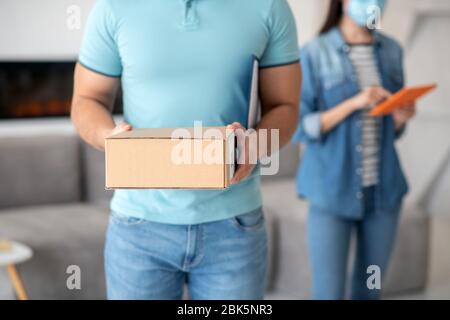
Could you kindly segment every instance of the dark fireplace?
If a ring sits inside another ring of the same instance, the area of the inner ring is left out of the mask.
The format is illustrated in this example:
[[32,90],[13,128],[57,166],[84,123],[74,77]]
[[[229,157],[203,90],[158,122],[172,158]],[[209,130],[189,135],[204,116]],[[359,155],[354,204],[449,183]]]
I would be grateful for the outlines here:
[[[71,101],[73,86],[73,74],[75,62],[0,62],[0,119],[25,118],[68,116],[70,112]],[[122,109],[121,97],[120,93],[114,108],[114,113],[121,113]]]

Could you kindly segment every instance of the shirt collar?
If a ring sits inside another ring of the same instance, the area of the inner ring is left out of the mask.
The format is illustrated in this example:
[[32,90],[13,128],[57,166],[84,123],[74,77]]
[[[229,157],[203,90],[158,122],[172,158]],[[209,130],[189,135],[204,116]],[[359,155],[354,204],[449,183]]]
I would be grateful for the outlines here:
[[[335,27],[328,32],[328,36],[333,46],[340,51],[347,52],[349,51],[349,47],[344,38],[338,27]],[[374,46],[376,47],[380,47],[381,45],[380,36],[379,32],[375,31],[373,31],[374,42]]]

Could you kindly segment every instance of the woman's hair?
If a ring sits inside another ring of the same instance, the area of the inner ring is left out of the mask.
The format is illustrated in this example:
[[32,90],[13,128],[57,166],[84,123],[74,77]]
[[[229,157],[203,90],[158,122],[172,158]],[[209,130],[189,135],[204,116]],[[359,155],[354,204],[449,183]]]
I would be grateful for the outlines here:
[[328,12],[327,17],[321,29],[320,30],[320,34],[326,33],[327,32],[338,25],[343,15],[343,4],[342,0],[330,0],[330,4]]

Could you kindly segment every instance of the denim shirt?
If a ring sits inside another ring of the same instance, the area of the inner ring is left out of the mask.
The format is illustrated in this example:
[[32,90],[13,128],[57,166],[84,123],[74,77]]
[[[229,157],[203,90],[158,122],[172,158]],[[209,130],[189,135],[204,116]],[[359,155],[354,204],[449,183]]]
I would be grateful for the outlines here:
[[[355,112],[331,131],[325,134],[321,134],[320,114],[338,105],[361,91],[356,74],[348,55],[350,47],[346,44],[339,30],[335,28],[307,44],[301,51],[301,59],[303,70],[303,87],[302,92],[300,124],[293,141],[305,144],[305,151],[297,175],[297,191],[300,196],[307,198],[309,202],[338,216],[355,219],[362,218],[364,197],[361,175],[362,171],[362,111]],[[396,132],[392,116],[385,116],[380,120],[379,145],[379,182],[375,189],[375,211],[381,213],[400,209],[402,200],[408,189],[406,180],[401,167],[395,147],[395,140],[402,134],[403,130]],[[404,87],[403,53],[399,44],[392,39],[378,32],[374,32],[374,49],[383,87],[394,93]]]

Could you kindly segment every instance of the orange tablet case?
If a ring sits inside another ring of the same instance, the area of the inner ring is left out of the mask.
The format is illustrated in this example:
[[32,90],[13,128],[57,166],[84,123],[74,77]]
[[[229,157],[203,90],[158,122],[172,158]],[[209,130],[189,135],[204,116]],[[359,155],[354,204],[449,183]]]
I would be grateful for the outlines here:
[[375,116],[382,116],[390,114],[393,110],[406,104],[411,103],[417,100],[421,97],[430,92],[434,90],[437,86],[436,84],[427,85],[407,88],[404,88],[380,104],[375,107],[371,110],[370,115]]

